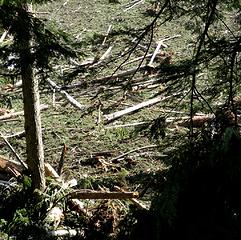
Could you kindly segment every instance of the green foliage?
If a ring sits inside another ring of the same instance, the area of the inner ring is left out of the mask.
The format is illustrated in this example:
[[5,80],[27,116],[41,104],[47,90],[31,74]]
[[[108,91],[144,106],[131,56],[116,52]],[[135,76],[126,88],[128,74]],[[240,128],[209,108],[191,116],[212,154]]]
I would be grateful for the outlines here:
[[[0,5],[0,26],[4,29],[8,29],[9,33],[14,37],[12,41],[0,47],[0,58],[4,63],[3,68],[1,74],[15,77],[20,74],[20,64],[19,53],[21,50],[21,45],[18,40],[18,36],[19,31],[23,33],[23,29],[21,29],[21,22],[24,22],[24,29],[27,28],[32,42],[32,48],[30,61],[38,71],[37,73],[43,78],[45,78],[53,72],[52,66],[53,62],[62,60],[69,57],[77,57],[76,50],[81,46],[77,43],[72,41],[68,34],[56,28],[55,24],[49,25],[46,24],[46,20],[35,17],[32,13],[27,12],[23,12],[23,6],[19,3],[12,1]],[[10,73],[7,68],[10,66],[14,66],[14,71]],[[34,1],[38,3],[46,1]],[[16,12],[18,12],[18,17],[16,17]]]

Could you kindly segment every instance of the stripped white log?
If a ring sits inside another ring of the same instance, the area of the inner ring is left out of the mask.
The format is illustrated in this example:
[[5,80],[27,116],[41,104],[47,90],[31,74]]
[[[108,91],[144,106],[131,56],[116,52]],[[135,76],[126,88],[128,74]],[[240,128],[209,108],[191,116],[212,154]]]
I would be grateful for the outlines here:
[[141,109],[142,108],[150,106],[160,102],[166,100],[170,98],[179,96],[179,95],[183,93],[179,92],[172,95],[166,97],[160,96],[158,96],[147,101],[143,102],[131,107],[125,109],[117,112],[102,116],[107,119],[105,120],[108,122],[110,122],[117,119],[118,118],[122,117],[122,116],[133,112]]
[[140,109],[148,106],[153,105],[166,99],[170,97],[157,96],[159,97],[156,97],[147,101],[143,102],[120,111],[106,115],[104,115],[105,119],[109,122],[117,119],[118,118],[123,116],[124,115],[131,113]]

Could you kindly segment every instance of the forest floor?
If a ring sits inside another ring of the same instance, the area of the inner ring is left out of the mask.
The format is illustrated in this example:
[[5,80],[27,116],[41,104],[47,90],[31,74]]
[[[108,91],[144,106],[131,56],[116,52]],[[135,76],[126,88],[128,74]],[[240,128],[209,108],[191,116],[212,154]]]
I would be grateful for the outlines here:
[[[56,93],[56,99],[53,107],[53,93],[49,90],[41,90],[41,104],[47,104],[49,108],[42,112],[42,122],[45,156],[45,160],[55,168],[57,168],[64,143],[67,146],[63,174],[68,179],[75,177],[80,183],[86,180],[91,183],[95,182],[113,184],[113,180],[118,181],[128,180],[131,176],[143,173],[152,175],[156,171],[160,171],[168,166],[162,160],[168,158],[161,148],[155,147],[146,134],[138,130],[143,123],[147,123],[161,115],[167,116],[172,110],[162,104],[147,107],[107,124],[103,115],[115,112],[143,102],[155,96],[165,86],[161,83],[139,90],[134,87],[129,91],[125,91],[120,87],[95,85],[89,88],[75,88],[66,91],[82,104],[88,106],[88,111],[82,111],[70,105],[60,94]],[[129,9],[133,5],[128,1],[121,1],[121,3],[110,3],[96,0],[80,2],[72,0],[70,1],[58,1],[41,6],[35,12],[43,17],[56,23],[58,27],[76,38],[81,38],[83,42],[83,60],[92,58],[99,54],[103,54],[109,46],[113,46],[113,55],[119,55],[118,61],[110,64],[100,70],[96,67],[94,75],[90,74],[90,78],[98,78],[113,74],[117,66],[126,58],[120,56],[121,52],[128,46],[127,44],[133,40],[132,36],[121,35],[114,39],[108,37],[104,45],[98,43],[99,39],[103,42],[107,29],[111,25],[111,31],[129,30],[127,28],[139,29],[150,23],[153,17],[144,17],[153,6],[147,1]],[[0,128],[3,135],[8,136],[24,131],[24,120],[21,116],[16,119],[5,120],[0,122]],[[152,53],[155,48],[155,41],[183,33],[182,28],[167,26],[155,31],[154,43],[149,52]],[[11,99],[12,111],[22,111],[22,98],[21,91],[5,92]],[[8,139],[23,159],[25,158],[25,145],[23,134]],[[178,49],[178,41],[174,39],[167,43],[167,51],[175,51],[174,60],[180,57],[180,46]],[[135,184],[124,183],[131,189],[140,190],[144,186],[138,182],[144,180],[137,177]],[[6,145],[2,141],[1,146],[1,154],[12,158],[14,157]],[[138,49],[139,53],[134,53],[130,60],[143,55],[143,50]],[[77,76],[70,84],[79,83],[83,76]],[[138,82],[144,81],[146,76],[139,75]],[[131,152],[125,156],[115,160],[115,158],[130,151]],[[132,68],[131,64],[116,73]],[[2,101],[2,107],[7,107],[7,101]],[[101,96],[102,87],[106,88]],[[58,80],[58,84],[65,85]],[[185,111],[180,114],[186,116]],[[182,55],[186,51],[182,49]],[[104,160],[102,165],[100,159]],[[60,66],[56,61],[56,66]],[[127,74],[127,78],[132,77]]]
[[[64,160],[62,175],[65,180],[76,179],[78,183],[77,188],[100,189],[113,190],[115,185],[121,187],[125,190],[143,192],[149,183],[148,193],[142,196],[139,200],[149,207],[151,197],[158,185],[153,180],[156,175],[169,167],[169,158],[168,153],[171,149],[168,145],[168,141],[164,144],[151,141],[146,131],[140,131],[140,127],[160,116],[177,118],[188,116],[188,110],[183,110],[184,102],[177,102],[175,108],[169,106],[168,101],[149,106],[133,112],[111,122],[107,122],[105,115],[137,105],[157,96],[166,87],[164,83],[151,84],[146,87],[135,87],[135,83],[143,82],[156,79],[138,72],[134,78],[130,75],[120,80],[126,83],[131,80],[134,84],[128,89],[123,89],[120,82],[103,86],[102,82],[84,87],[67,88],[66,91],[80,103],[88,107],[84,110],[80,110],[71,105],[64,97],[57,92],[53,101],[54,94],[50,87],[41,86],[41,104],[45,104],[49,107],[41,112],[45,157],[45,161],[51,164],[54,169],[58,167],[64,143],[67,148]],[[124,61],[127,55],[122,55],[124,51],[128,52],[133,45],[135,37],[129,34],[128,28],[136,29],[137,37],[141,31],[137,31],[151,22],[155,15],[155,9],[149,0],[135,6],[131,1],[125,0],[114,3],[98,0],[86,1],[68,0],[61,0],[46,4],[36,9],[36,14],[57,24],[57,27],[71,34],[73,38],[81,42],[83,46],[80,50],[83,62],[103,55],[108,48],[112,47],[111,55],[116,61],[110,61],[107,65],[90,69],[86,73],[78,75],[67,85],[71,86],[82,81],[85,77],[90,83],[94,80],[113,74],[117,74],[137,67],[140,62],[127,64],[116,72],[117,67]],[[166,41],[167,46],[163,51],[167,53],[174,52],[172,61],[182,58],[190,54],[188,44],[191,37],[182,22],[179,20],[171,24],[167,24],[155,29],[154,35],[149,54],[154,52],[157,41],[175,36],[175,38]],[[16,118],[0,121],[0,131],[4,136],[8,136],[9,141],[21,158],[25,160],[24,122],[23,115]],[[0,102],[2,108],[9,107],[9,98],[11,102],[11,111],[17,112],[22,110],[22,97],[20,89],[2,91],[5,101]],[[142,47],[138,47],[128,61],[144,55],[149,42],[147,38],[142,41]],[[4,142],[0,141],[0,154],[11,159],[15,158]],[[167,130],[167,134],[174,135],[176,131],[183,132],[187,130],[171,127]],[[51,79],[61,86],[66,84],[57,79]],[[56,62],[56,69],[61,68],[61,63]],[[111,25],[109,36],[105,35]],[[118,35],[119,30],[124,34]],[[6,83],[2,83],[3,90]]]

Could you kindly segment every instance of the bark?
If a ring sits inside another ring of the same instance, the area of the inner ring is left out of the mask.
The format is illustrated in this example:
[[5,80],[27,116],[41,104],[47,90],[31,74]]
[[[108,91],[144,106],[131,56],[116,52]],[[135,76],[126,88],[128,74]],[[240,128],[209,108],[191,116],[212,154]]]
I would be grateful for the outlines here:
[[23,87],[24,116],[25,118],[26,145],[27,159],[27,164],[31,174],[32,184],[33,188],[36,188],[42,190],[45,188],[44,158],[43,144],[42,139],[41,125],[40,110],[40,105],[38,84],[38,80],[34,78],[33,69],[33,61],[31,51],[31,25],[30,20],[27,15],[27,5],[25,0],[21,4],[19,14],[18,13],[19,21],[19,26],[17,34],[17,40],[19,44],[19,52],[21,72]]

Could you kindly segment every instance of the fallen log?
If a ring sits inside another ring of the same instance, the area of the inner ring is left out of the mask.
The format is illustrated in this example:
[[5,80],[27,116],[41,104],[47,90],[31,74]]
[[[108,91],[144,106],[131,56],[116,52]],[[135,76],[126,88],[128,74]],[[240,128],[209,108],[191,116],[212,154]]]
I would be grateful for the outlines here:
[[140,109],[157,103],[163,100],[164,98],[162,96],[158,96],[158,97],[151,99],[147,101],[143,102],[131,107],[125,109],[111,114],[105,115],[104,116],[106,119],[108,123],[117,119],[124,115],[131,113]]
[[107,123],[108,123],[117,119],[123,116],[124,115],[129,114],[133,112],[141,109],[145,107],[153,105],[160,102],[168,99],[173,96],[170,96],[166,97],[160,96],[153,98],[147,101],[143,102],[131,107],[125,109],[117,112],[106,115],[103,116],[106,118]]
[[175,121],[172,122],[174,125],[182,127],[190,127],[191,125],[192,124],[194,128],[198,128],[203,127],[205,123],[208,123],[214,120],[215,116],[214,114],[210,114],[210,115],[197,116],[193,116],[192,121],[191,123],[190,117],[184,117],[184,119],[183,120]]

